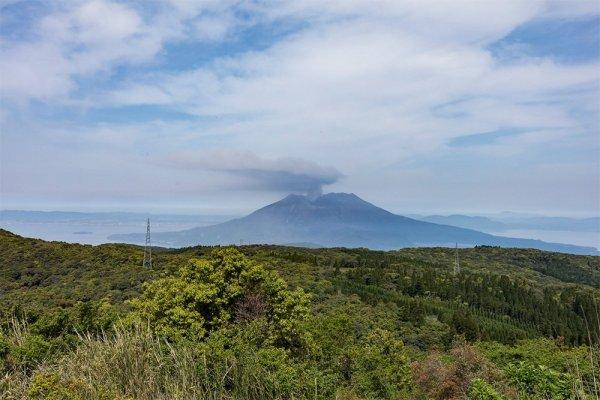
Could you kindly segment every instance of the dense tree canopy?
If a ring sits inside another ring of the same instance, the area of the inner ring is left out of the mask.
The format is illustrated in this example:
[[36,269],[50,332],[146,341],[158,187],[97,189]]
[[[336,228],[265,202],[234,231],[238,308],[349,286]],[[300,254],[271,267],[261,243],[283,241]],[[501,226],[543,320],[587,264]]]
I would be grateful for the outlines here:
[[462,273],[453,275],[454,249],[407,249],[385,252],[362,249],[312,249],[259,245],[232,248],[198,247],[177,250],[153,249],[154,269],[142,269],[143,250],[129,245],[84,246],[22,238],[0,230],[0,397],[11,399],[159,399],[170,398],[237,399],[532,399],[585,399],[598,397],[599,306],[599,258],[518,249],[480,248],[460,250]]

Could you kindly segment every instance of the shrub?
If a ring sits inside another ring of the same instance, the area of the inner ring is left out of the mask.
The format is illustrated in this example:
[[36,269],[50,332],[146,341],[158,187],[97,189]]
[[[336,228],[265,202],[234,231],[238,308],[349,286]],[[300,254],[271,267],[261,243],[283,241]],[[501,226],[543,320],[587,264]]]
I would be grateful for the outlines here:
[[268,271],[261,266],[252,262],[234,248],[218,249],[206,260],[192,260],[185,266],[180,269],[178,276],[162,278],[145,285],[142,297],[130,301],[134,310],[133,317],[148,321],[151,327],[159,334],[171,339],[185,338],[196,341],[206,338],[209,333],[228,324],[261,318],[265,320],[267,334],[273,342],[284,347],[292,347],[299,346],[303,340],[299,325],[309,314],[309,296],[301,289],[291,291],[287,290],[285,282],[272,271]]
[[8,358],[9,364],[11,364],[13,369],[22,368],[27,369],[31,369],[49,357],[52,353],[52,344],[40,335],[27,333],[21,337],[18,343],[10,346]]
[[371,398],[397,398],[403,393],[408,392],[411,379],[409,360],[404,348],[402,341],[395,338],[391,332],[376,328],[353,352],[351,369],[352,373],[351,381],[357,392]]
[[243,326],[235,326],[230,329],[221,329],[212,333],[198,348],[200,362],[198,366],[198,375],[203,378],[201,384],[203,392],[220,394],[221,398],[260,399],[301,398],[315,398],[315,393],[319,394],[318,398],[330,398],[335,390],[335,385],[331,385],[327,375],[311,364],[298,357],[294,357],[289,350],[266,343],[263,338],[263,323],[259,319]]
[[503,400],[506,398],[500,394],[495,390],[493,386],[488,383],[484,380],[479,378],[475,378],[471,384],[468,394],[468,400]]
[[542,399],[555,400],[572,398],[572,391],[574,379],[570,374],[558,372],[545,366],[537,365],[527,362],[522,362],[509,365],[506,371],[508,375],[517,386],[521,392],[531,396],[535,399]]
[[34,376],[27,392],[28,397],[32,400],[86,400],[82,393],[81,387],[83,383],[76,381],[66,381],[61,379],[58,374],[54,373],[45,372],[43,373],[39,373]]
[[102,299],[99,301],[93,301],[79,302],[74,306],[75,319],[74,326],[77,331],[82,332],[99,332],[109,330],[113,324],[117,319],[117,312],[107,299]]
[[57,309],[59,310],[53,310],[46,313],[41,316],[37,320],[31,327],[31,331],[46,337],[57,337],[67,332],[71,326],[68,313],[64,310]]
[[479,327],[476,321],[468,311],[462,308],[460,308],[453,313],[450,323],[451,327],[455,330],[456,333],[464,335],[467,340],[472,341],[476,340],[479,335]]
[[479,353],[475,347],[459,340],[450,351],[451,359],[446,358],[434,353],[429,355],[424,361],[413,362],[413,371],[416,381],[422,389],[430,398],[442,400],[455,399],[462,399],[468,394],[473,382],[479,379],[485,381],[498,381],[499,373],[493,365]]

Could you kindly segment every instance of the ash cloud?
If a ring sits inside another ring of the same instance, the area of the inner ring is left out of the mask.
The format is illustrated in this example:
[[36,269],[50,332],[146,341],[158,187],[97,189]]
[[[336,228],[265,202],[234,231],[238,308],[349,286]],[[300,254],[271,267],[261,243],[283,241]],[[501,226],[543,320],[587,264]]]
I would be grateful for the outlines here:
[[242,184],[249,188],[284,192],[289,193],[301,193],[311,197],[318,197],[322,192],[322,187],[336,182],[344,176],[339,170],[330,166],[323,166],[313,162],[299,158],[285,157],[287,158],[268,159],[262,158],[250,152],[241,152],[225,150],[218,151],[197,153],[188,152],[171,155],[167,160],[169,164],[178,168],[206,170],[226,173],[243,179]]

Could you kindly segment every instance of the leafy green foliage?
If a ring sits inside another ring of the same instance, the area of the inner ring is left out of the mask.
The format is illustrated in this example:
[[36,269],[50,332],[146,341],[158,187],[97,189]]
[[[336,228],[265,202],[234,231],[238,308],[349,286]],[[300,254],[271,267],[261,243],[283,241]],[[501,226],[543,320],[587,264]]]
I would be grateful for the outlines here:
[[181,268],[177,276],[158,279],[145,285],[142,297],[131,301],[135,316],[148,321],[155,331],[172,339],[184,337],[191,340],[201,340],[211,332],[231,322],[263,318],[266,331],[273,342],[288,346],[299,345],[302,340],[298,326],[309,314],[309,298],[302,289],[289,291],[285,282],[272,271],[268,271],[258,264],[253,263],[234,248],[216,250],[207,260],[193,260]]
[[351,359],[355,366],[353,366],[350,380],[358,392],[369,398],[398,398],[404,393],[409,393],[410,377],[409,359],[404,349],[403,343],[390,332],[382,329],[376,329],[369,334],[361,345],[353,349]]
[[459,309],[454,312],[451,319],[451,325],[455,332],[459,333],[464,335],[467,340],[473,341],[479,337],[479,328],[476,321],[472,317],[469,312],[463,309]]
[[200,247],[172,250],[154,249],[154,270],[141,268],[143,252],[136,246],[118,245],[84,246],[22,238],[0,230],[0,392],[5,398],[102,399],[194,398],[213,399],[517,399],[592,398],[598,394],[598,346],[600,342],[598,258],[519,249],[479,248],[461,250],[461,275],[452,275],[453,250],[437,248],[385,252],[362,249],[306,249],[280,246]]
[[[565,346],[560,341],[542,338],[538,339],[522,341],[512,346],[508,346],[493,342],[481,342],[476,345],[483,354],[500,368],[506,371],[517,371],[515,366],[530,365],[534,369],[541,366],[562,374],[569,379],[571,383],[578,380],[578,385],[589,387],[594,387],[594,380],[598,379],[597,372],[598,362],[596,354],[599,348],[589,347],[571,347]],[[578,379],[571,379],[576,375]]]
[[552,369],[542,365],[536,365],[526,362],[510,365],[507,369],[508,375],[522,392],[532,399],[548,399],[555,400],[571,398],[571,388],[572,377],[567,374],[558,372]]
[[[562,337],[569,344],[600,343],[600,317],[597,311],[600,297],[600,257],[571,255],[526,249],[505,249],[486,247],[460,250],[463,273],[458,277],[452,276],[453,250],[440,248],[405,249],[395,252],[372,251],[364,249],[308,249],[274,246],[245,246],[238,249],[251,259],[269,270],[276,269],[290,286],[303,288],[318,301],[340,290],[346,294],[357,294],[365,302],[395,302],[405,314],[400,317],[418,327],[427,315],[435,315],[442,323],[450,324],[452,316],[457,310],[466,308],[478,327],[477,338],[484,340],[494,340],[506,343],[533,337]],[[15,314],[32,322],[54,309],[69,309],[77,304],[103,300],[114,306],[114,316],[123,315],[128,309],[126,301],[139,296],[144,282],[173,275],[191,259],[200,258],[212,252],[214,248],[200,247],[173,250],[155,249],[155,269],[150,271],[141,267],[143,252],[137,246],[117,245],[86,246],[21,238],[0,229],[0,293],[6,294],[0,303],[0,319],[8,320]]]
[[65,382],[57,373],[39,373],[34,376],[27,393],[30,399],[35,400],[86,400],[80,393],[81,383],[74,381]]
[[468,394],[468,400],[503,400],[506,398],[498,393],[493,386],[488,383],[484,380],[480,378],[476,378],[471,384]]
[[9,362],[15,365],[18,365],[28,369],[32,369],[39,363],[43,361],[51,355],[52,348],[52,344],[42,336],[37,334],[25,334],[18,343],[10,347],[10,352],[6,355],[10,355]]

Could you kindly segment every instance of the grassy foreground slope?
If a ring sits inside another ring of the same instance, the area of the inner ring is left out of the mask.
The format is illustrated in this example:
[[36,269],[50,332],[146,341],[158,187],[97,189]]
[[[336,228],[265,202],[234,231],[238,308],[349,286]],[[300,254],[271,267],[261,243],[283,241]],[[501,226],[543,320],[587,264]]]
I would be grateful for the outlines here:
[[[176,250],[154,249],[154,269],[142,269],[143,250],[129,245],[88,246],[28,239],[0,230],[0,320],[4,329],[0,337],[1,392],[8,398],[140,398],[282,398],[399,398],[546,399],[597,398],[597,347],[600,342],[600,258],[530,250],[487,247],[460,250],[462,273],[453,276],[454,249],[424,248],[385,252],[362,249],[309,249],[266,245],[240,246],[236,250],[201,246]],[[180,293],[195,294],[182,300]],[[292,294],[299,288],[307,295]],[[306,310],[294,306],[306,302]],[[279,283],[274,272],[287,283]]]

